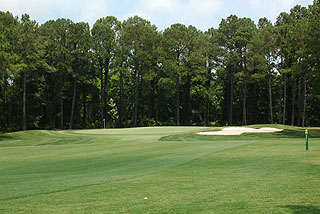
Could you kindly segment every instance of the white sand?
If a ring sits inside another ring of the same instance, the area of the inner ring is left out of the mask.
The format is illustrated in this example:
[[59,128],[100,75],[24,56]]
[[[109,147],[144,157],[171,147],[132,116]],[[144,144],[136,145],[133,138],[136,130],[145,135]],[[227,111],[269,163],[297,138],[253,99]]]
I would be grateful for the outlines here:
[[224,128],[220,131],[204,132],[197,133],[200,135],[240,135],[244,133],[269,133],[283,131],[283,129],[279,129],[267,127],[264,127],[259,129],[242,127],[226,127],[228,128]]

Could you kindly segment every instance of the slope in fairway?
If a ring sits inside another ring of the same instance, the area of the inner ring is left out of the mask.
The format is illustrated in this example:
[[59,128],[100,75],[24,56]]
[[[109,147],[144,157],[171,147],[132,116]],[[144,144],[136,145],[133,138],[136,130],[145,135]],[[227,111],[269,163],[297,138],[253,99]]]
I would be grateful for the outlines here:
[[285,129],[282,133],[246,134],[238,136],[200,136],[195,133],[214,129],[199,127],[164,127],[100,130],[54,131],[32,131],[4,134],[0,135],[0,213],[316,213],[320,213],[320,145],[319,130],[311,130],[310,151],[305,151],[303,130],[281,126]]

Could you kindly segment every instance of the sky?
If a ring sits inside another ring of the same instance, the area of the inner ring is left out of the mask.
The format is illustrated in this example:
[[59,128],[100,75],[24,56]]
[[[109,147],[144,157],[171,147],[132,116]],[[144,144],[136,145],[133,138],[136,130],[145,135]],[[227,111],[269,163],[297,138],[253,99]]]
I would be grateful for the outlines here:
[[29,14],[31,18],[41,24],[49,20],[60,18],[68,18],[75,22],[79,22],[83,21],[87,22],[92,26],[97,19],[108,16],[114,16],[121,21],[125,20],[129,17],[137,15],[148,20],[153,24],[157,26],[160,31],[176,23],[181,23],[187,26],[192,25],[201,30],[205,31],[211,27],[218,28],[221,20],[226,18],[232,14],[242,17],[250,18],[256,22],[262,17],[266,17],[274,23],[278,15],[282,12],[289,12],[291,8],[298,4],[303,6],[307,6],[313,3],[313,0],[0,0],[0,11],[10,11],[14,16],[20,16],[25,13]]

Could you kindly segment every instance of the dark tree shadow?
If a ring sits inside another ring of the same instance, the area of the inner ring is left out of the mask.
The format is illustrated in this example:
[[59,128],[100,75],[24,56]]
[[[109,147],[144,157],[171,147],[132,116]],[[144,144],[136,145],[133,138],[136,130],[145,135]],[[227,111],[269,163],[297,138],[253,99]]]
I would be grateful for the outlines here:
[[0,135],[0,141],[9,140],[14,139],[12,137],[5,135]]
[[290,209],[292,212],[292,214],[320,214],[320,207],[312,206],[307,206],[291,205],[287,205],[285,206],[281,206],[281,208],[283,208]]

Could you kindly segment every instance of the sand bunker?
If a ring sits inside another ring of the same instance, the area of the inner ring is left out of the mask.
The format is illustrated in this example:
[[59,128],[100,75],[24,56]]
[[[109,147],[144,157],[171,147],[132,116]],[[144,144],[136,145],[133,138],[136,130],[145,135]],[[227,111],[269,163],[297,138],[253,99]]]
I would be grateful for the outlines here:
[[224,128],[220,131],[204,132],[197,133],[200,135],[240,135],[244,133],[269,133],[283,131],[283,129],[272,128],[268,127],[260,128],[260,129],[241,127],[226,127],[228,128]]

